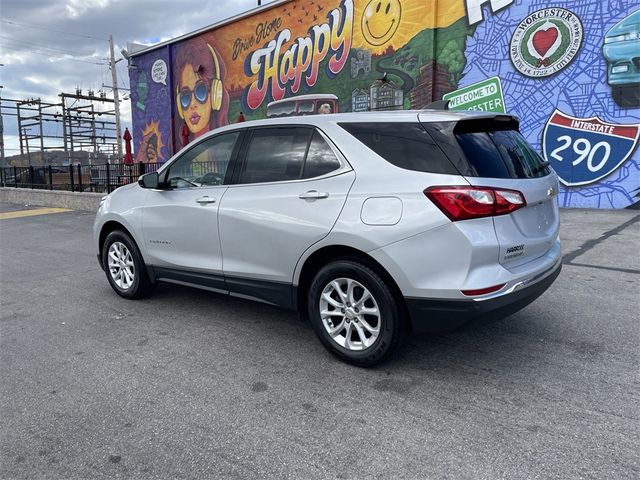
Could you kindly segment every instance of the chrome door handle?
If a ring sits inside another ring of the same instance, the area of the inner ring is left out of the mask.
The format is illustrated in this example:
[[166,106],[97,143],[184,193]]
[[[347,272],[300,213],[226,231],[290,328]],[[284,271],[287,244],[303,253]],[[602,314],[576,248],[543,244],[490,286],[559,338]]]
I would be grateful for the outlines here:
[[204,197],[197,198],[196,201],[197,203],[202,204],[207,204],[214,203],[216,202],[216,198],[211,197],[207,196],[202,196]]
[[319,192],[315,190],[311,190],[306,192],[299,195],[300,200],[301,199],[307,200],[314,199],[322,199],[330,197],[328,192]]

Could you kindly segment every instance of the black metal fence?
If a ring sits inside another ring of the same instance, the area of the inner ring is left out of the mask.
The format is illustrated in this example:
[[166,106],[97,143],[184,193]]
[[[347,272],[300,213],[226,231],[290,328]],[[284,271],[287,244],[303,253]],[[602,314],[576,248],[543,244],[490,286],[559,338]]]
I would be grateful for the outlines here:
[[58,190],[63,190],[75,192],[90,192],[109,193],[119,187],[137,181],[140,175],[157,170],[161,164],[139,162],[132,164],[119,163],[115,164],[56,166],[58,165],[19,167],[5,167],[0,169],[0,185],[6,187]]

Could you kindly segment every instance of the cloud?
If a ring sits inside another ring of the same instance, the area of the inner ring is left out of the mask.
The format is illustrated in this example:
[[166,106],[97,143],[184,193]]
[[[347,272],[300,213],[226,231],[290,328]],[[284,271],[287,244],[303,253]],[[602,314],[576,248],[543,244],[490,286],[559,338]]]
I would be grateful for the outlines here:
[[[76,88],[108,91],[110,96],[111,74],[107,62],[109,54],[108,36],[113,34],[117,59],[127,42],[151,44],[191,32],[255,7],[256,0],[185,0],[179,1],[121,0],[1,0],[0,39],[0,80],[2,99],[15,99],[40,98],[44,101],[59,102],[59,93],[74,92]],[[3,115],[7,155],[14,154],[19,147],[15,117],[7,115],[7,103],[3,102]],[[126,88],[129,84],[125,60],[117,64],[118,86]],[[123,125],[131,128],[130,100],[121,102]],[[124,97],[128,91],[122,90],[119,96]]]
[[88,10],[99,10],[108,7],[111,2],[110,0],[68,0],[66,6],[66,10],[71,17],[77,17],[82,15]]

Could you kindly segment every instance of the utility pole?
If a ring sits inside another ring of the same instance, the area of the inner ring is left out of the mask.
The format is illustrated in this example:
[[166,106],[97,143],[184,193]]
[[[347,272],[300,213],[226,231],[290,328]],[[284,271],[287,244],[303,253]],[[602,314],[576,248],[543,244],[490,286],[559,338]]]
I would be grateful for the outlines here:
[[24,155],[24,151],[22,137],[23,130],[21,122],[22,118],[21,111],[20,107],[22,102],[20,102],[16,104],[17,112],[17,116],[18,130],[20,138],[20,155],[22,156]]
[[122,162],[121,124],[120,121],[119,98],[117,76],[115,55],[114,52],[114,46],[113,37],[110,33],[109,37],[110,51],[110,65],[112,76],[114,103],[116,129],[118,162]]
[[28,138],[28,132],[27,127],[23,127],[23,133],[26,140],[26,149],[28,162],[28,166],[31,167],[31,160],[29,147]]
[[4,132],[2,112],[1,103],[2,105],[2,96],[1,98],[2,90],[2,86],[0,86],[0,167],[5,167],[6,165],[5,157],[4,142]]
[[62,115],[63,137],[63,149],[65,153],[65,158],[68,164],[68,165],[72,165],[71,152],[68,147],[68,141],[69,133],[67,129],[67,123],[68,115],[66,107],[66,99],[62,96]]
[[[2,90],[4,86],[0,85],[0,166],[4,168],[6,165],[5,157],[4,142],[4,131],[2,113],[1,107],[2,95]],[[0,67],[4,67],[4,64],[0,63]]]

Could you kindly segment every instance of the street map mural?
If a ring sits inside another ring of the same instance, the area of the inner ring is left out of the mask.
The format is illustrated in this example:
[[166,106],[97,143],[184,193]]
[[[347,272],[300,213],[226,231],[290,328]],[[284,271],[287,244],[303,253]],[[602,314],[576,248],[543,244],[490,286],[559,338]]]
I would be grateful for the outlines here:
[[522,133],[552,166],[561,180],[560,207],[640,208],[640,154],[638,148],[640,125],[640,5],[624,0],[560,0],[553,2],[537,0],[290,0],[268,5],[242,18],[213,27],[208,31],[149,48],[133,55],[130,70],[135,155],[138,161],[162,163],[196,137],[217,127],[238,121],[282,115],[398,109],[422,109],[435,100],[448,99],[449,108],[505,112],[520,117]]

